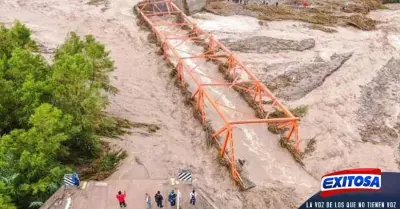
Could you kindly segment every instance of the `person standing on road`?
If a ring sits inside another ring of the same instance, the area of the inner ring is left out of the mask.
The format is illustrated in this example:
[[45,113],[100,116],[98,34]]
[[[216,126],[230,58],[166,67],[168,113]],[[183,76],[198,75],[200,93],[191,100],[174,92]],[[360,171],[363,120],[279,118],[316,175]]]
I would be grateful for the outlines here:
[[163,208],[162,201],[163,201],[163,197],[160,193],[160,191],[158,191],[155,196],[155,201],[157,205],[158,208]]
[[197,194],[194,189],[193,190],[190,194],[190,204],[195,205],[196,201],[196,198]]
[[121,209],[122,207],[126,207],[127,206],[125,202],[126,192],[124,191],[123,195],[120,190],[116,196],[117,200],[118,199]]
[[146,193],[145,196],[146,209],[151,209],[151,202],[150,197],[148,193]]
[[307,0],[304,0],[303,3],[303,7],[305,8],[309,7],[307,6],[309,5]]
[[171,190],[171,191],[168,197],[168,201],[170,202],[171,207],[175,206],[176,204],[176,199],[177,195],[175,194],[174,190]]

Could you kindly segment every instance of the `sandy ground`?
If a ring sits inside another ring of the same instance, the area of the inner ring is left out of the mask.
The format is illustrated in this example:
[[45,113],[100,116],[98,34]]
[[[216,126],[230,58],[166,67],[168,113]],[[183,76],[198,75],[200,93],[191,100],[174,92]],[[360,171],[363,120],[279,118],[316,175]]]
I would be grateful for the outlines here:
[[[138,1],[114,0],[105,6],[101,4],[97,6],[87,5],[85,0],[52,0],[44,2],[39,0],[18,1],[14,0],[0,0],[0,22],[10,23],[15,19],[19,19],[33,30],[36,39],[51,52],[56,46],[62,43],[68,31],[75,31],[79,34],[93,34],[110,49],[117,68],[112,76],[113,84],[121,91],[112,100],[112,104],[108,111],[112,114],[135,121],[158,124],[162,129],[151,135],[135,129],[132,135],[123,137],[119,140],[111,140],[116,144],[127,149],[129,155],[117,172],[110,177],[108,181],[151,179],[163,179],[176,176],[179,168],[192,169],[197,180],[194,186],[200,188],[216,202],[217,206],[224,209],[287,208],[295,208],[309,196],[294,191],[297,187],[293,182],[303,183],[302,177],[295,178],[292,182],[280,181],[280,175],[284,179],[291,179],[294,173],[304,172],[291,166],[286,173],[269,173],[276,179],[242,194],[233,186],[227,171],[216,163],[214,150],[206,146],[204,133],[200,124],[193,116],[191,108],[184,106],[180,90],[175,87],[169,76],[169,69],[159,55],[155,54],[155,47],[147,41],[148,32],[140,30],[136,23],[136,18],[132,13],[132,7]],[[329,69],[323,72],[332,72],[327,76],[323,76],[321,82],[298,98],[284,103],[294,107],[301,104],[309,104],[309,112],[301,124],[302,147],[314,136],[317,142],[316,150],[307,156],[305,160],[307,175],[303,179],[313,177],[317,179],[326,172],[349,167],[379,167],[386,171],[398,171],[397,155],[399,125],[395,125],[399,119],[398,81],[399,69],[395,67],[398,61],[394,60],[388,63],[392,58],[399,59],[400,41],[398,20],[400,11],[379,11],[371,14],[373,18],[389,22],[379,25],[380,31],[364,32],[351,28],[337,28],[338,33],[329,34],[310,29],[302,23],[289,21],[281,22],[270,22],[261,26],[255,18],[239,16],[222,17],[208,14],[199,14],[194,16],[200,27],[210,31],[221,39],[239,40],[253,36],[266,36],[273,38],[301,41],[311,38],[315,40],[315,47],[301,51],[294,51],[289,47],[282,51],[238,52],[239,57],[257,75],[271,82],[276,78],[286,73],[297,76],[296,71],[304,66],[326,62],[332,64],[332,55],[337,54],[349,53],[353,55],[336,70]],[[366,137],[362,135],[369,126],[376,126],[375,119],[379,126],[373,137]],[[272,171],[281,164],[278,160],[268,165]],[[288,87],[300,89],[305,82],[299,82]],[[386,133],[388,128],[392,131],[382,143],[382,132]]]

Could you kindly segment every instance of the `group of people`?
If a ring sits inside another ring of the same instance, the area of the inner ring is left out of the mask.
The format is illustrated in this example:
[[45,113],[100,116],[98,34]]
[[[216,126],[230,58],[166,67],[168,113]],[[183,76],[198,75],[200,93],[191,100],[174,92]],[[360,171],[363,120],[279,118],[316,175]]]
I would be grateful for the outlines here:
[[[229,0],[227,1],[231,1],[235,3],[247,5],[249,1],[250,0]],[[261,0],[261,3],[265,5],[269,5],[273,0]],[[276,0],[275,5],[278,6],[278,1],[277,2]]]
[[[116,197],[118,200],[120,207],[126,207],[127,205],[125,201],[126,196],[126,192],[122,193],[120,190],[116,196]],[[164,199],[160,191],[157,191],[157,192],[154,197],[154,199],[156,203],[157,208],[163,208],[163,199]],[[177,199],[177,195],[174,190],[170,190],[172,191],[168,194],[168,203],[169,201],[171,207],[174,207],[176,204]],[[191,205],[195,205],[196,204],[196,200],[197,194],[194,189],[193,189],[189,196]],[[149,209],[152,207],[150,195],[147,192],[145,195],[145,200],[146,208]]]
[[227,1],[232,1],[232,2],[240,4],[244,4],[247,5],[249,0],[229,0]]

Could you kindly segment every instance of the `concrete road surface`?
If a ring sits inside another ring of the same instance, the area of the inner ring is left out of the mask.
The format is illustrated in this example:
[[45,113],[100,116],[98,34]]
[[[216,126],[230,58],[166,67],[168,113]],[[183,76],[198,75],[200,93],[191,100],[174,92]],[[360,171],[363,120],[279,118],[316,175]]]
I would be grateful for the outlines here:
[[40,209],[118,209],[119,205],[116,197],[117,191],[126,191],[127,194],[126,199],[127,209],[145,209],[145,193],[149,193],[152,201],[152,208],[156,208],[154,196],[157,191],[160,191],[164,198],[163,204],[166,209],[172,208],[167,200],[168,198],[168,193],[173,189],[178,189],[181,194],[181,209],[213,209],[212,205],[208,203],[200,191],[198,193],[196,206],[189,205],[189,195],[193,188],[190,184],[177,184],[172,186],[168,180],[117,180],[119,181],[96,182],[88,182],[85,188],[80,189],[74,188],[61,189],[52,196]]

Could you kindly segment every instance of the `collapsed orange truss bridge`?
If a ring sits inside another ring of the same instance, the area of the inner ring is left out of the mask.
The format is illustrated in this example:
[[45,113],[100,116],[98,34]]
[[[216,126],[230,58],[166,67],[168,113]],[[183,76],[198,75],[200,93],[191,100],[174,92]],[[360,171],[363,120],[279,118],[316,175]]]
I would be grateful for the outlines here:
[[[210,34],[201,29],[194,23],[170,0],[143,1],[136,6],[136,11],[141,19],[145,23],[149,26],[163,52],[164,59],[173,64],[176,70],[176,77],[180,84],[187,87],[189,82],[192,89],[188,87],[196,104],[196,108],[200,116],[201,122],[205,125],[208,120],[219,120],[218,128],[212,135],[219,146],[221,158],[227,156],[230,166],[231,175],[234,181],[243,187],[243,180],[236,168],[234,146],[234,140],[233,127],[245,124],[276,124],[276,127],[285,131],[285,140],[294,141],[294,150],[299,151],[299,137],[298,128],[299,118],[295,117],[271,92],[263,83],[259,80],[234,56],[232,52]],[[233,89],[247,96],[246,98],[249,104],[251,103],[256,112],[261,113],[265,113],[264,107],[265,103],[269,103],[276,109],[282,112],[283,117],[277,118],[269,118],[262,114],[261,119],[244,113],[240,109],[228,106],[220,102],[222,93],[216,97],[209,88]],[[199,60],[206,63],[210,61],[220,63],[223,67],[224,79],[220,79],[198,71],[199,66],[192,63],[199,63]],[[202,46],[203,51],[190,50],[180,47],[186,43],[198,46]],[[240,120],[225,112],[227,110],[241,114]]]

